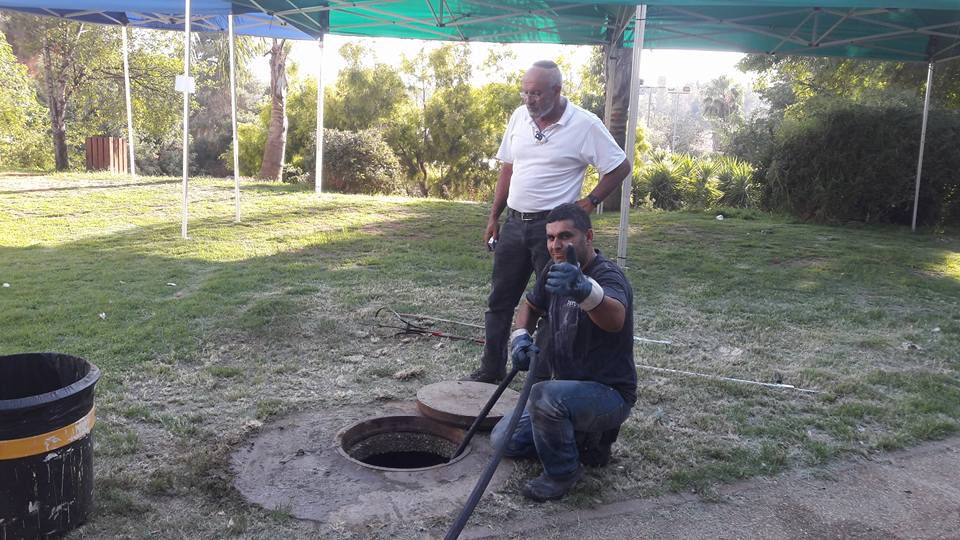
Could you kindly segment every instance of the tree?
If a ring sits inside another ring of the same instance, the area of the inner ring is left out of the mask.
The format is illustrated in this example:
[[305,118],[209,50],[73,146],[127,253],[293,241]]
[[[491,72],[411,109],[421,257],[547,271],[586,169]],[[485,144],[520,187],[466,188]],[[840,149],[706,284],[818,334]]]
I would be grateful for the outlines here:
[[3,33],[0,33],[0,167],[18,167],[43,168],[48,166],[49,158],[47,152],[49,145],[42,128],[45,115],[45,111],[37,100],[27,68],[17,60]]
[[54,161],[57,171],[69,168],[68,121],[75,106],[74,98],[81,89],[90,84],[109,82],[109,66],[119,63],[119,35],[114,32],[104,32],[98,27],[48,18],[23,15],[13,15],[5,30],[18,57],[28,65],[38,65],[42,76],[41,95],[47,106],[54,151]]
[[720,149],[725,150],[729,148],[731,135],[742,123],[742,113],[744,97],[744,89],[725,74],[708,82],[706,86],[700,90],[704,117],[709,120],[714,132],[714,150]]
[[271,72],[270,95],[271,109],[266,142],[259,176],[266,179],[275,180],[281,179],[285,156],[286,142],[288,123],[286,115],[287,82],[286,71],[286,60],[290,50],[285,39],[278,40],[274,37],[270,51],[270,68]]
[[604,118],[605,98],[605,86],[606,82],[605,71],[604,46],[596,46],[591,49],[590,61],[581,67],[581,83],[578,95],[573,97],[583,108],[591,112],[600,118]]
[[376,63],[372,66],[365,65],[364,59],[372,56],[369,49],[358,43],[348,42],[341,47],[339,52],[347,64],[340,72],[332,89],[328,88],[325,95],[324,118],[325,127],[332,129],[356,131],[380,126],[393,116],[398,106],[407,99],[400,73],[393,67],[383,63]]

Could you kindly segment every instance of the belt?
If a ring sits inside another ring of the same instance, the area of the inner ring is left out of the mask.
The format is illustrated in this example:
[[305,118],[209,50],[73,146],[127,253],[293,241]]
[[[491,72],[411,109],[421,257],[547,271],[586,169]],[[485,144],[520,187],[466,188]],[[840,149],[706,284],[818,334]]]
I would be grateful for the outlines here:
[[524,221],[532,221],[536,220],[545,219],[549,213],[549,210],[537,212],[520,212],[508,207],[507,209],[507,213],[509,217],[516,217]]

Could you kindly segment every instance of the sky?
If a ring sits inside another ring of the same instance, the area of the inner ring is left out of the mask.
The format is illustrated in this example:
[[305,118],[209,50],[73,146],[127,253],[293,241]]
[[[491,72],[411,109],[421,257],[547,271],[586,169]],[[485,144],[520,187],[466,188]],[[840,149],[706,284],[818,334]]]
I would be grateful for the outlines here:
[[[660,77],[664,77],[668,86],[679,86],[708,81],[725,74],[749,87],[751,77],[739,71],[734,65],[744,56],[740,53],[661,50],[644,50],[641,57],[641,76],[647,84],[656,84]],[[473,70],[477,84],[488,82],[479,68],[491,48],[510,47],[517,58],[505,63],[505,67],[511,70],[523,70],[537,60],[546,59],[556,60],[560,55],[576,67],[589,61],[590,47],[546,44],[501,44],[471,43]],[[422,47],[428,49],[440,46],[444,42],[386,38],[362,38],[364,44],[373,51],[373,61],[399,66],[401,56],[414,57]],[[325,40],[323,56],[324,85],[331,85],[344,63],[339,54],[339,48],[344,44],[361,38],[332,35],[328,35]],[[315,42],[299,42],[295,42],[289,58],[299,64],[302,75],[314,75],[319,54],[319,45]],[[269,81],[269,67],[265,58],[261,58],[253,70],[261,80]]]

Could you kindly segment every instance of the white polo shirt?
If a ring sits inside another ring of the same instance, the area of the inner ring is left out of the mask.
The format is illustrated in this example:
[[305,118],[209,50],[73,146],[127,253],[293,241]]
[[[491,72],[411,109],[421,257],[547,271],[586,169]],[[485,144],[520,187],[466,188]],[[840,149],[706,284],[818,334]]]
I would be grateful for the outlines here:
[[507,206],[519,212],[538,212],[552,209],[561,204],[578,200],[587,166],[592,164],[602,176],[616,168],[626,157],[598,117],[567,100],[566,108],[560,120],[542,132],[543,136],[539,142],[535,137],[539,130],[523,104],[513,112],[496,157],[502,162],[512,163],[513,170],[508,193]]

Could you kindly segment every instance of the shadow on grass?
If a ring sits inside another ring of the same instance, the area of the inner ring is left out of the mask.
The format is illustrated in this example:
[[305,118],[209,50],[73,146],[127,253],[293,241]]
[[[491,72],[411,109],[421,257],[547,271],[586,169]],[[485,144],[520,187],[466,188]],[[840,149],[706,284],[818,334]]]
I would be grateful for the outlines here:
[[179,183],[181,180],[156,180],[158,181],[121,183],[97,185],[81,185],[61,187],[55,187],[39,188],[16,190],[0,190],[0,194],[15,194],[41,192],[73,191],[120,188],[140,187],[169,184]]

